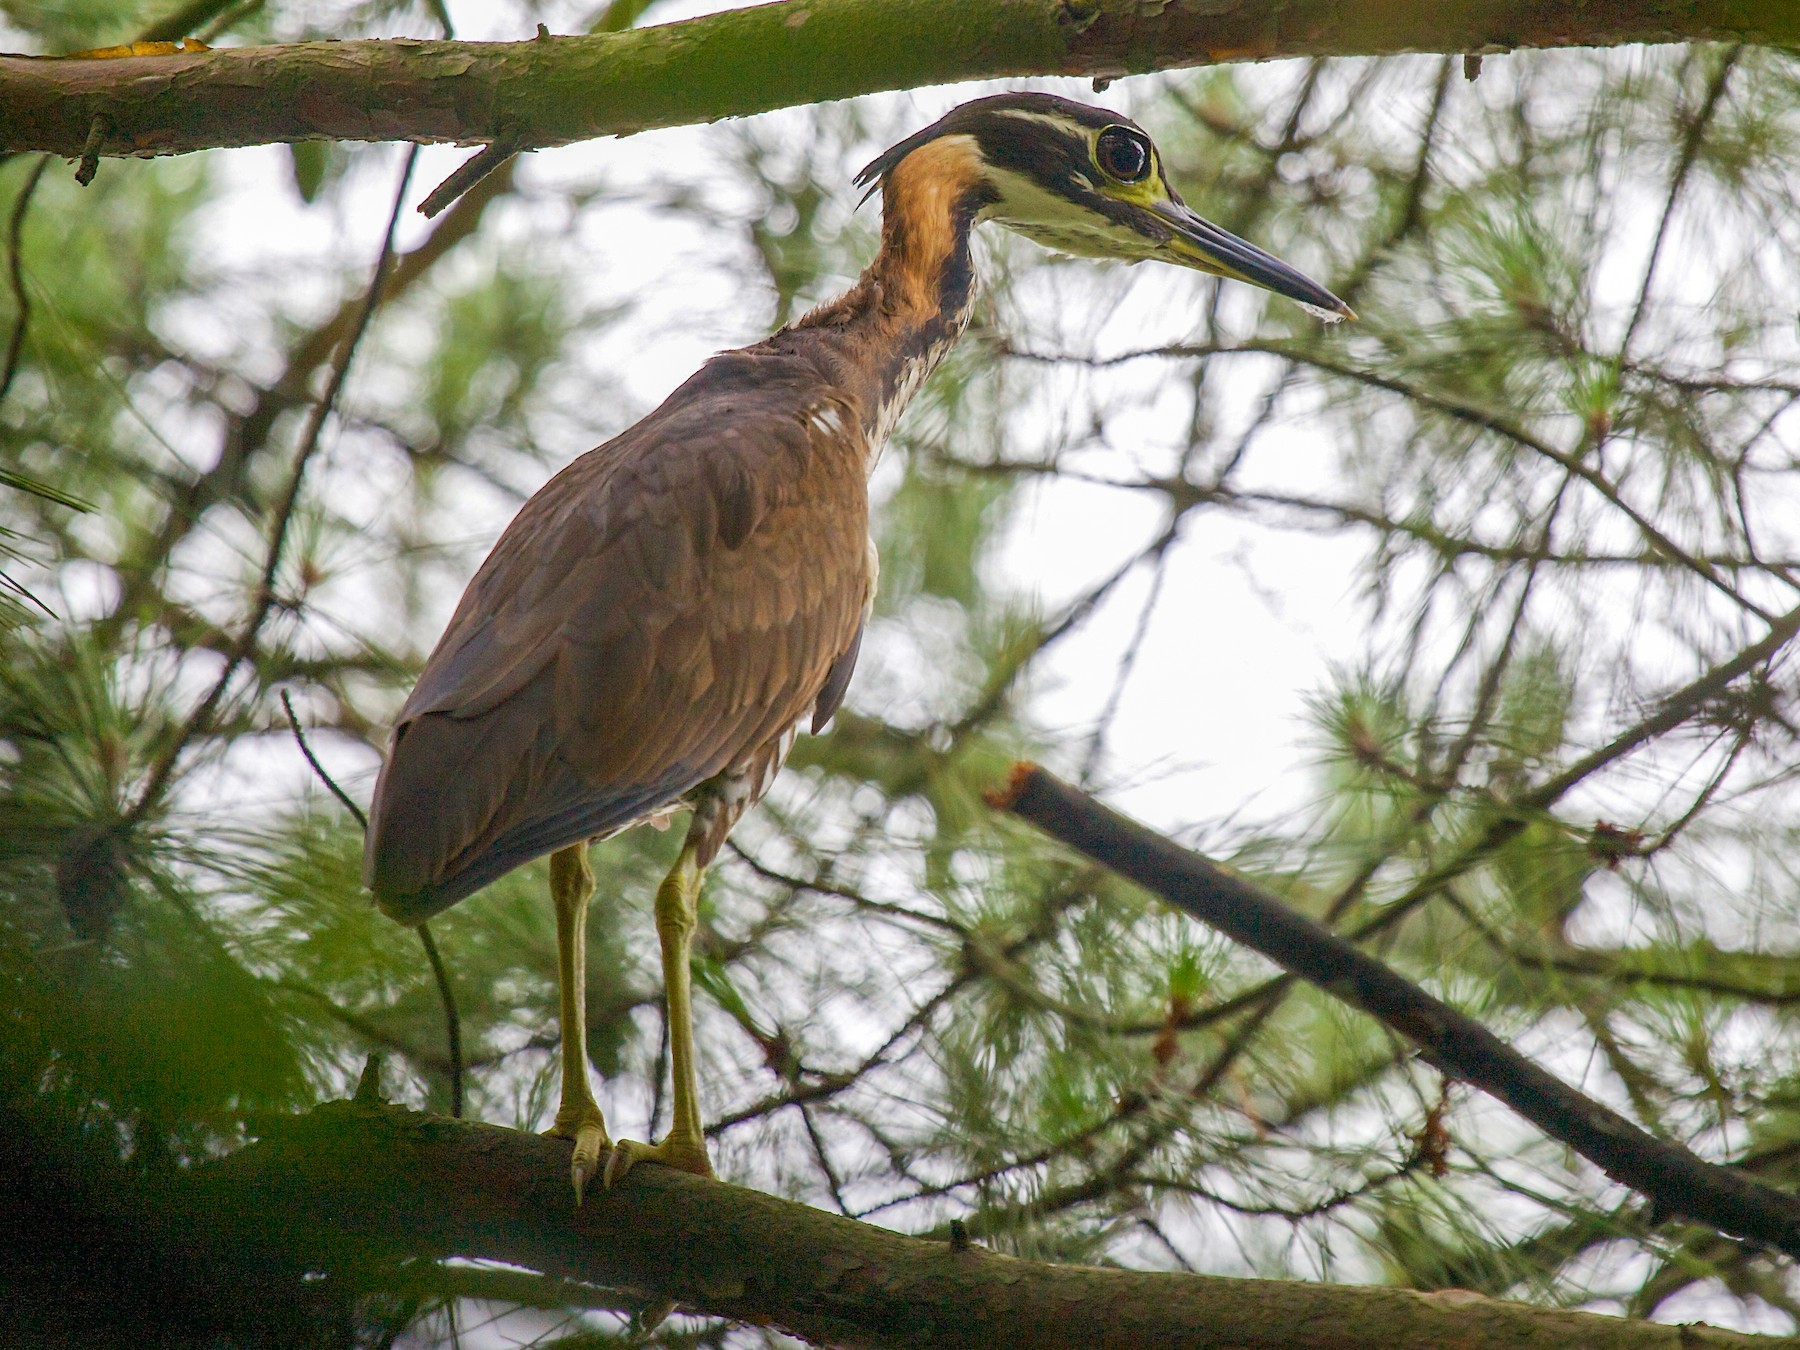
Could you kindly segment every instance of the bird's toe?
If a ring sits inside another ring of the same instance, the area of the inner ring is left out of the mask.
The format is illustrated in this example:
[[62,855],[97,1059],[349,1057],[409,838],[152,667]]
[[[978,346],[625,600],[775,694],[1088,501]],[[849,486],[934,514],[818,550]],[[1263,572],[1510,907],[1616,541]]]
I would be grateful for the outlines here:
[[577,1132],[571,1158],[571,1175],[575,1191],[576,1205],[580,1206],[586,1183],[592,1179],[600,1169],[602,1154],[608,1151],[610,1143],[603,1128],[589,1125],[583,1127]]
[[650,1162],[707,1177],[714,1176],[703,1141],[684,1140],[672,1135],[660,1143],[653,1145],[631,1140],[622,1140],[613,1145],[605,1166],[603,1185],[609,1190],[623,1179],[638,1162]]
[[561,1109],[551,1127],[544,1132],[546,1136],[571,1139],[574,1144],[571,1159],[571,1173],[577,1208],[581,1203],[586,1184],[600,1171],[601,1158],[611,1147],[604,1120],[597,1107],[574,1106]]

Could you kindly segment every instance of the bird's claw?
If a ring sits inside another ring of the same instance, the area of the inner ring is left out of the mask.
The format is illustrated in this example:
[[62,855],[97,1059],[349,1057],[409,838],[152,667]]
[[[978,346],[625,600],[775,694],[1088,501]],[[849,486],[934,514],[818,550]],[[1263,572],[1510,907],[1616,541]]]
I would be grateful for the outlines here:
[[544,1132],[546,1136],[571,1139],[574,1143],[571,1159],[571,1173],[577,1209],[581,1205],[585,1186],[599,1171],[601,1158],[612,1146],[603,1119],[596,1107],[589,1109],[579,1108],[560,1110],[553,1125]]
[[605,1188],[610,1189],[623,1179],[637,1162],[655,1163],[711,1178],[714,1174],[703,1142],[685,1140],[671,1136],[654,1145],[631,1140],[621,1140],[614,1144],[607,1159],[602,1180]]

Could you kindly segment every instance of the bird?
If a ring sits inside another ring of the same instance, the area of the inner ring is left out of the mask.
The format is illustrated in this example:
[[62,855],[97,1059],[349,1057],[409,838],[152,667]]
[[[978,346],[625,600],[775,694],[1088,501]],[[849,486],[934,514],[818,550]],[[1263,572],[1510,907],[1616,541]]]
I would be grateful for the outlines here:
[[[999,94],[965,103],[881,153],[853,181],[882,204],[880,250],[850,289],[754,345],[716,355],[635,426],[570,462],[522,506],[472,580],[398,716],[374,793],[363,877],[385,915],[417,926],[517,867],[547,854],[557,932],[562,1084],[551,1135],[569,1139],[576,1204],[597,1172],[609,1189],[642,1161],[711,1176],[697,1088],[689,954],[702,878],[736,822],[768,791],[802,728],[819,734],[843,701],[873,607],[878,567],[869,527],[868,478],[903,409],[969,324],[978,291],[970,234],[990,221],[1065,254],[1129,262],[1159,261],[1262,287],[1330,318],[1355,317],[1340,298],[1282,261],[1200,217],[1176,193],[1150,135],[1129,117],[1043,92]],[[594,887],[588,844],[685,807],[691,811],[678,857],[654,897],[669,1030],[673,1120],[661,1142],[612,1141],[588,1077],[585,1011],[585,918]]]

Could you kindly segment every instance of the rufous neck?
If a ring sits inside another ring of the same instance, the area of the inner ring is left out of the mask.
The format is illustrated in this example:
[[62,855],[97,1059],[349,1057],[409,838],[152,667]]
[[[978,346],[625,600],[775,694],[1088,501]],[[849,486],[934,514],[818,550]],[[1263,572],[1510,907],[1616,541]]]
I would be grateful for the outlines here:
[[925,378],[961,336],[969,320],[976,289],[969,235],[982,200],[971,148],[958,136],[928,143],[901,160],[882,180],[883,219],[881,251],[850,291],[797,321],[791,329],[822,341],[833,380],[861,405],[865,433],[879,447]]

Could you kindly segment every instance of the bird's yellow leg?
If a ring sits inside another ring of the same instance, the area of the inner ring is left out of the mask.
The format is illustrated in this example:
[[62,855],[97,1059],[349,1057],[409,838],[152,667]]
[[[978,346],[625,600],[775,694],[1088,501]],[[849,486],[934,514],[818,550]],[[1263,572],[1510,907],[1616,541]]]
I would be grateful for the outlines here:
[[585,843],[555,852],[550,859],[550,878],[557,925],[562,1071],[561,1100],[553,1125],[546,1134],[574,1140],[571,1170],[578,1207],[585,1184],[599,1168],[601,1156],[610,1143],[602,1113],[591,1091],[586,1060],[585,993],[585,920],[594,885]]
[[658,890],[655,912],[664,970],[672,1075],[672,1128],[658,1145],[619,1140],[608,1159],[603,1181],[610,1188],[637,1162],[653,1162],[706,1176],[713,1175],[704,1140],[699,1109],[691,1012],[690,944],[696,923],[696,906],[704,870],[697,861],[695,843],[688,843]]

